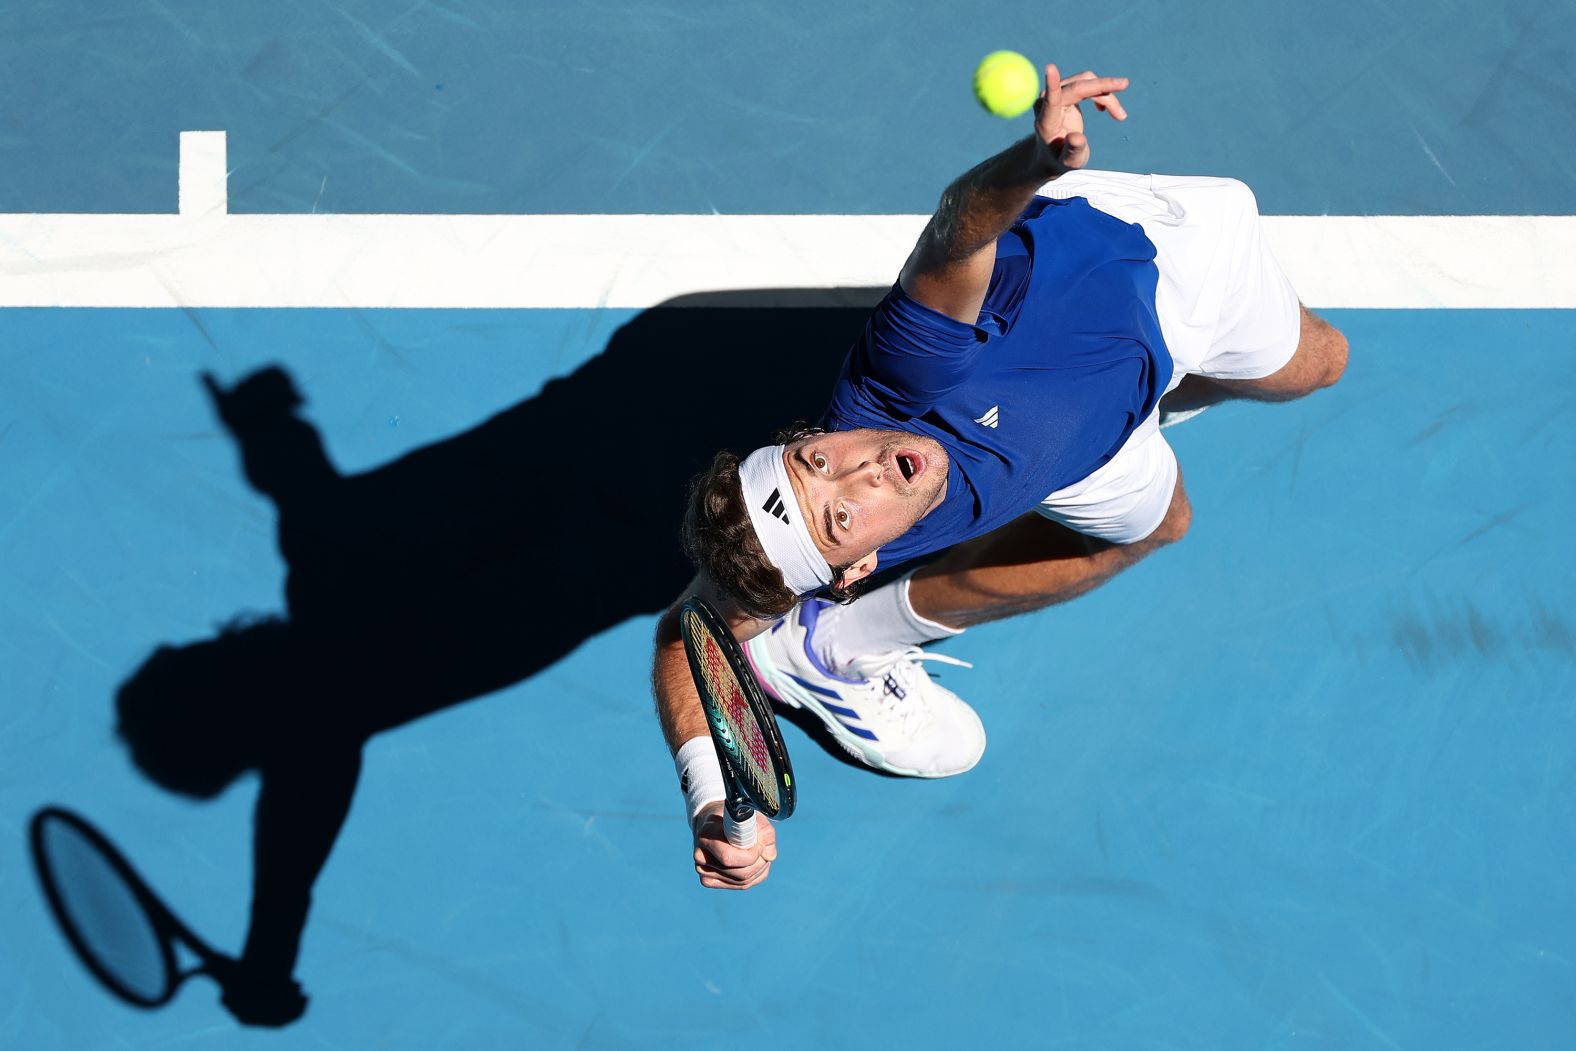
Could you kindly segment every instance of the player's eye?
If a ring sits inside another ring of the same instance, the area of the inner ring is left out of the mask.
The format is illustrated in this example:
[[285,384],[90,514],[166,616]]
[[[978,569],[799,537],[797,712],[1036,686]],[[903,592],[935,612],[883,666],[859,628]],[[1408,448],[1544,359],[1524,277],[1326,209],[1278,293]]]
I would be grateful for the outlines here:
[[825,456],[817,452],[811,454],[811,461],[817,470],[825,471],[827,467],[828,462]]
[[851,517],[847,509],[841,507],[836,510],[834,518],[839,526],[846,529],[850,525]]

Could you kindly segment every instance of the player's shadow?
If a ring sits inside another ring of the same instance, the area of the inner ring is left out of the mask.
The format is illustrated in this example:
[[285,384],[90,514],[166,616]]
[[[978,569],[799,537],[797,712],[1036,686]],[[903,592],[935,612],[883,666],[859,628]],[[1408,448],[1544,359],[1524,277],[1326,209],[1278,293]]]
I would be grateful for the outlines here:
[[[224,1000],[241,1021],[283,1025],[305,1009],[292,975],[313,886],[349,808],[369,736],[526,679],[609,626],[665,608],[692,576],[677,540],[687,482],[720,448],[753,449],[777,427],[818,417],[847,348],[881,289],[716,294],[677,301],[646,311],[619,329],[601,355],[471,430],[364,473],[344,476],[331,463],[292,377],[278,367],[265,368],[226,388],[204,377],[217,414],[238,445],[247,480],[277,507],[279,545],[288,567],[285,615],[233,623],[213,638],[159,647],[118,691],[119,729],[141,771],[168,790],[211,798],[246,770],[261,774],[254,824],[254,885],[248,938]],[[830,752],[843,757],[812,720],[799,723]]]

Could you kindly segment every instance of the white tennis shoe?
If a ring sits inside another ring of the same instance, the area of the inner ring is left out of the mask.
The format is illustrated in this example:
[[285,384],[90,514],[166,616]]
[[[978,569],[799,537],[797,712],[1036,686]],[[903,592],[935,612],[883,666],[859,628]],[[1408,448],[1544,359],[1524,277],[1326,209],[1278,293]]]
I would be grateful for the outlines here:
[[811,599],[746,644],[745,651],[763,688],[779,702],[814,713],[849,754],[874,768],[902,776],[937,778],[963,773],[978,763],[987,742],[982,722],[972,708],[952,692],[933,682],[920,662],[935,661],[969,668],[965,661],[913,647],[855,661],[846,678],[825,668],[810,645],[818,618],[829,602]]

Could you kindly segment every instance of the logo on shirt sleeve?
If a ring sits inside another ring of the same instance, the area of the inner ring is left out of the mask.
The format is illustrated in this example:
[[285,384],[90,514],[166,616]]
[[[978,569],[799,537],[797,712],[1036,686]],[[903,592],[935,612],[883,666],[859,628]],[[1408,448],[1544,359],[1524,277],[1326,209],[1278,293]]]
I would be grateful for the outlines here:
[[994,405],[980,417],[973,421],[986,427],[994,429],[998,429],[999,417],[999,406]]

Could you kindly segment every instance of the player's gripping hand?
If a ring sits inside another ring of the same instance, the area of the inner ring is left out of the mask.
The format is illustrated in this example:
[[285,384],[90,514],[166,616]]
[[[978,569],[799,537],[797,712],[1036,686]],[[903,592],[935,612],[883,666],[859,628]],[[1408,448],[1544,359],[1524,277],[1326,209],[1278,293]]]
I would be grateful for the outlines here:
[[725,836],[722,813],[722,802],[710,805],[696,817],[694,833],[694,860],[697,873],[703,886],[716,889],[747,889],[764,881],[769,874],[771,864],[777,858],[775,828],[769,820],[757,813],[754,818],[757,824],[757,841],[749,848],[734,847]]
[[1052,63],[1045,68],[1045,87],[1034,106],[1036,135],[1050,148],[1053,162],[1059,169],[1057,173],[1084,167],[1090,159],[1090,149],[1079,104],[1090,99],[1097,108],[1119,121],[1126,119],[1126,112],[1116,94],[1128,87],[1128,79],[1121,77],[1100,77],[1088,70],[1064,79]]

